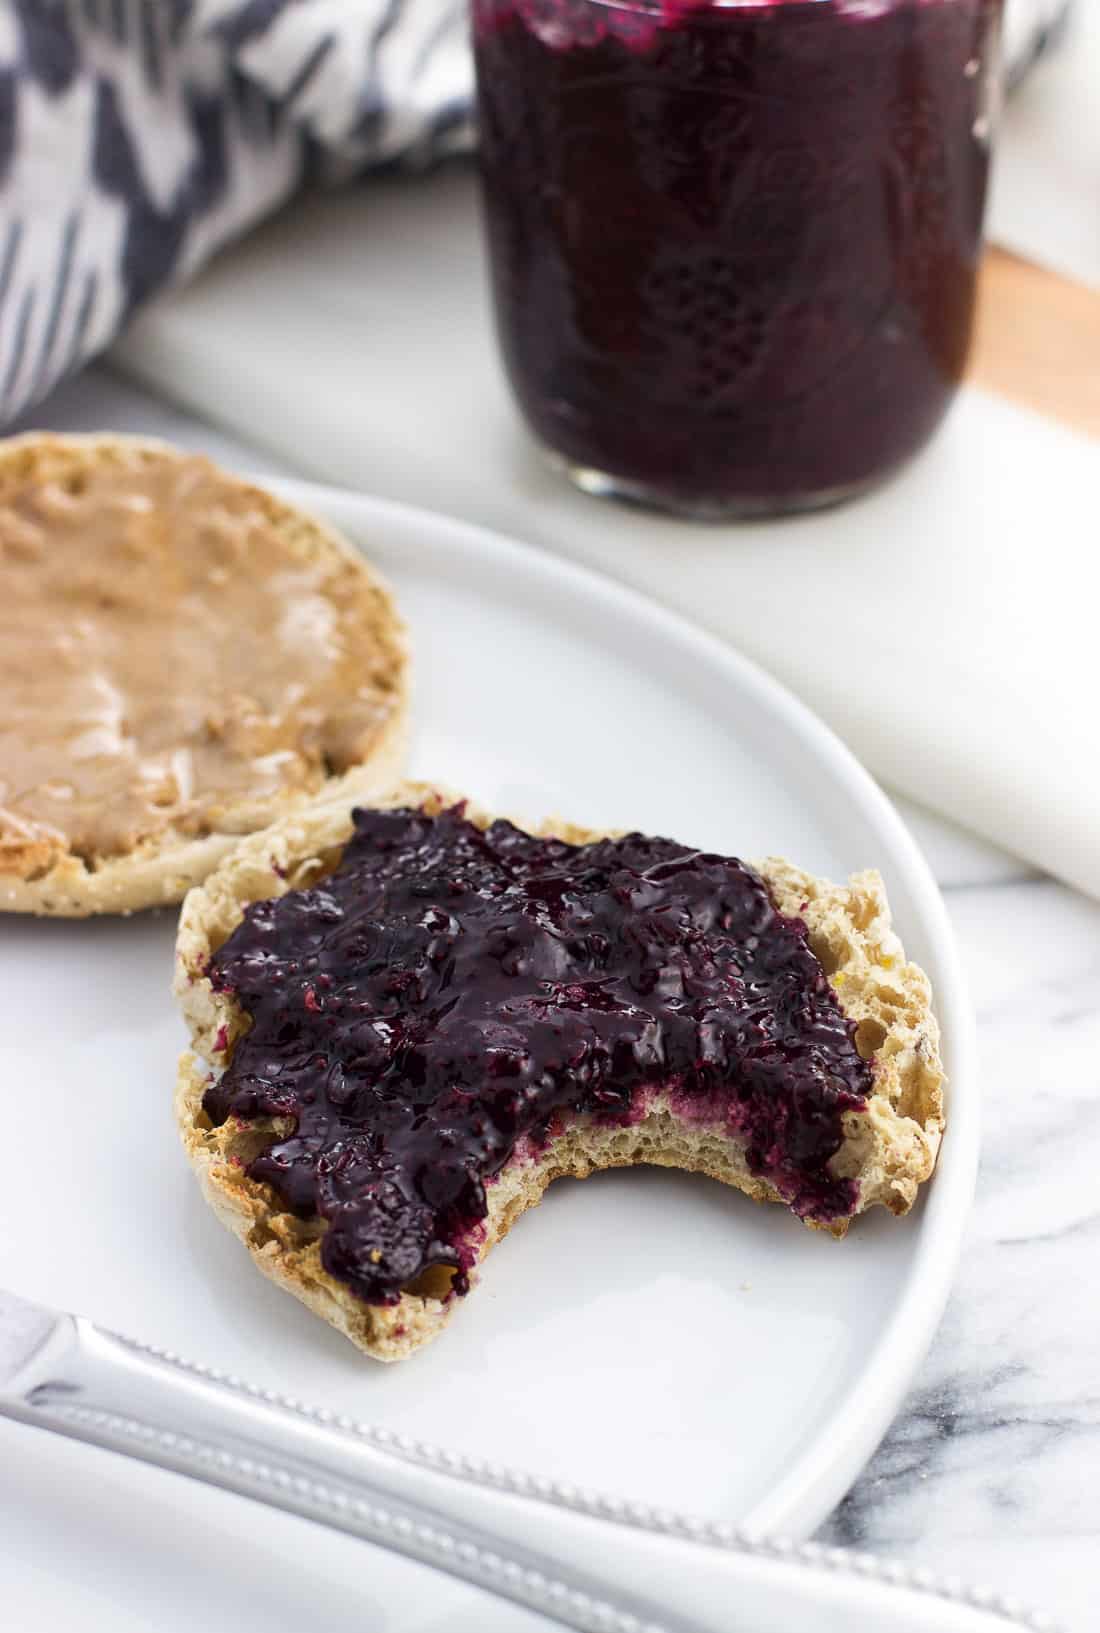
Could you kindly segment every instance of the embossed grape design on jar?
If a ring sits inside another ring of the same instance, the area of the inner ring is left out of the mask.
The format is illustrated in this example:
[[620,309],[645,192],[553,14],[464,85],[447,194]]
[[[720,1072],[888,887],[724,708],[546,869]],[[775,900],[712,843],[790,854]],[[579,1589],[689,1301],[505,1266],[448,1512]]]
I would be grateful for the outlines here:
[[927,441],[961,382],[970,343],[993,123],[1001,0],[472,0],[484,201],[497,328],[508,378],[530,430],[554,461],[582,487],[701,517],[766,515],[812,508],[857,494],[895,471]]

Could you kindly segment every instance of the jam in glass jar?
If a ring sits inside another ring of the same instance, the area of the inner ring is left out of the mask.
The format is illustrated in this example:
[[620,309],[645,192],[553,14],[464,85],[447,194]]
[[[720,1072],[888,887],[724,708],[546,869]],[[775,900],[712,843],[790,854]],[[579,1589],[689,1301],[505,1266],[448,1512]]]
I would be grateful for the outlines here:
[[891,473],[925,443],[946,411],[966,367],[988,171],[1001,0],[472,0],[483,188],[496,321],[506,370],[524,417],[543,448],[582,486],[702,517],[758,515],[805,509],[852,496]]

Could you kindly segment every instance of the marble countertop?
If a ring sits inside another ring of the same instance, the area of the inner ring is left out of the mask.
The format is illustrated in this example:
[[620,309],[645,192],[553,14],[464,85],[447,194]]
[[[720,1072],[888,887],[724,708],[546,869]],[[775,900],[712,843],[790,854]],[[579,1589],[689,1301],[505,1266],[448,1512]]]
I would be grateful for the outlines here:
[[[973,1581],[988,1581],[1058,1616],[1072,1633],[1088,1633],[1098,1625],[1100,1516],[1100,1395],[1095,1368],[1100,1342],[1095,1256],[1100,1245],[1100,1204],[1094,1201],[1100,1149],[1100,906],[908,804],[901,804],[942,886],[967,970],[977,1017],[985,1099],[984,1152],[975,1208],[953,1297],[919,1383],[871,1464],[819,1534],[828,1542],[889,1554]],[[33,415],[35,426],[76,430],[110,427],[172,437],[255,472],[285,473],[287,468],[97,367],[65,386]]]

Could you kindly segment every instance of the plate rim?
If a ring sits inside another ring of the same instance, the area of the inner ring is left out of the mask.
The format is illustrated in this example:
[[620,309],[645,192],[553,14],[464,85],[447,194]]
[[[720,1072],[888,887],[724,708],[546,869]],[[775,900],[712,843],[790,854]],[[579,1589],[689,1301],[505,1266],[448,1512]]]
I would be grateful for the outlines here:
[[361,527],[369,536],[362,550],[386,578],[385,549],[376,542],[388,523],[414,536],[425,529],[449,549],[477,553],[485,562],[501,561],[531,578],[555,581],[617,613],[625,609],[669,640],[724,673],[741,693],[811,748],[824,768],[865,811],[880,833],[893,871],[905,884],[940,967],[936,1011],[951,1034],[953,1069],[948,1087],[949,1129],[940,1154],[934,1183],[923,1197],[913,1269],[887,1323],[865,1355],[858,1379],[866,1388],[851,1387],[827,1432],[817,1435],[766,1497],[757,1501],[739,1524],[745,1535],[807,1537],[824,1521],[856,1480],[891,1425],[931,1345],[952,1288],[976,1186],[981,1114],[975,1022],[957,944],[940,889],[919,846],[885,792],[832,728],[786,686],[728,642],[609,575],[499,531],[422,507],[306,479],[263,476],[256,480],[348,532],[357,550]]

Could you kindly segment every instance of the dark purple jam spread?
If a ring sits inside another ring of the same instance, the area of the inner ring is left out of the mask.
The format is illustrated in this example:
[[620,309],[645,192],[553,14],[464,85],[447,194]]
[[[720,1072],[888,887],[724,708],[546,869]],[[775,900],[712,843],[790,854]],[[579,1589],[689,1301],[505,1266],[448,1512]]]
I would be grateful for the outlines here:
[[608,473],[623,488],[689,508],[784,509],[842,495],[884,475],[922,445],[942,416],[963,372],[970,336],[989,155],[989,107],[1000,0],[657,0],[623,5],[583,0],[474,0],[481,160],[498,333],[512,387],[536,437],[571,464]]
[[857,1200],[855,1183],[832,1177],[827,1166],[842,1140],[841,1112],[863,1106],[873,1080],[800,922],[778,914],[761,879],[740,862],[640,834],[579,846],[528,835],[502,820],[481,832],[458,807],[433,816],[416,809],[354,812],[355,830],[336,869],[315,886],[252,905],[210,965],[213,985],[233,995],[253,1022],[203,1103],[212,1120],[291,1117],[295,1131],[254,1158],[247,1173],[271,1185],[291,1211],[327,1221],[320,1249],[325,1268],[370,1303],[390,1303],[432,1266],[453,1267],[455,1292],[464,1292],[486,1210],[486,1189],[512,1156],[531,1156],[577,1115],[616,1125],[635,1122],[658,1092],[686,1119],[728,1129],[746,1148],[752,1173],[768,1176],[798,1215],[826,1219],[850,1214]]

